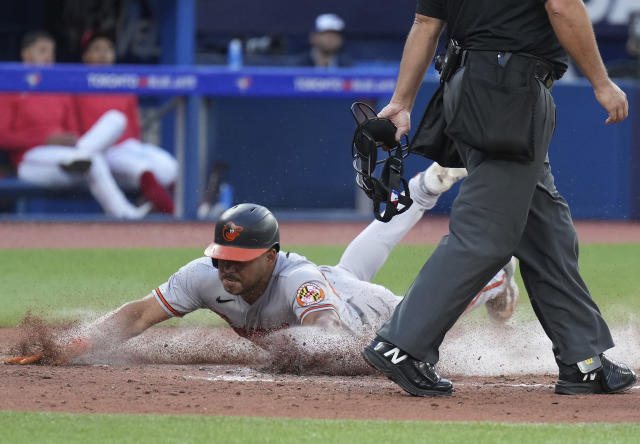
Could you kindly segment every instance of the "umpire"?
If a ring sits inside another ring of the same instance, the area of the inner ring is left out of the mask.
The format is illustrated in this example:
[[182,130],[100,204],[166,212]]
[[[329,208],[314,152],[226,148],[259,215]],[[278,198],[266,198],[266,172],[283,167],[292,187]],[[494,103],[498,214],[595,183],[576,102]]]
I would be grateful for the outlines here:
[[[555,188],[547,153],[555,125],[555,106],[550,93],[551,84],[567,70],[567,51],[592,84],[597,101],[608,112],[607,124],[620,122],[628,116],[628,105],[625,93],[609,79],[598,50],[583,0],[418,0],[415,20],[406,41],[394,96],[379,116],[390,118],[398,128],[397,138],[410,130],[410,111],[445,24],[450,40],[441,73],[442,86],[432,99],[421,125],[443,132],[436,138],[444,148],[450,148],[469,172],[452,207],[449,234],[443,238],[388,321],[362,353],[367,361],[414,396],[451,394],[453,385],[435,371],[441,342],[470,301],[513,254],[519,258],[521,273],[535,313],[552,343],[560,374],[554,392],[564,394],[613,393],[628,390],[638,379],[626,365],[609,360],[602,352],[614,346],[610,332],[578,271],[578,241],[567,204]],[[434,160],[451,159],[451,152],[433,156]],[[442,125],[432,125],[441,117]]]

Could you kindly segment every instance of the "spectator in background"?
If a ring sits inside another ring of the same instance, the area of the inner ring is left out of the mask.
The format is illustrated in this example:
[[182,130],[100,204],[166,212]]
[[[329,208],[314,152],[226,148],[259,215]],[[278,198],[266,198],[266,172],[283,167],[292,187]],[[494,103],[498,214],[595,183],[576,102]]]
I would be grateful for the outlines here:
[[[175,158],[162,148],[141,141],[141,131],[138,115],[138,98],[132,94],[82,94],[75,96],[74,100],[78,113],[81,130],[86,130],[107,113],[113,110],[117,110],[126,116],[126,126],[123,133],[113,146],[105,151],[105,159],[112,173],[120,185],[129,188],[139,189],[149,202],[151,202],[157,211],[168,214],[174,214],[174,203],[166,188],[173,186],[177,178],[178,164]],[[113,65],[116,61],[114,41],[108,33],[88,33],[83,40],[82,62],[89,65]]]
[[[118,218],[139,219],[149,211],[150,206],[136,207],[129,202],[114,180],[101,153],[118,139],[124,128],[125,122],[121,113],[114,112],[105,115],[91,127],[81,130],[71,95],[58,93],[0,93],[0,147],[7,151],[20,179],[45,187],[65,187],[86,183],[93,195],[107,214]],[[24,36],[21,46],[21,57],[24,64],[43,66],[52,65],[55,61],[55,42],[48,32],[36,31]],[[28,76],[38,83],[39,74],[34,73]]]
[[221,160],[217,160],[213,165],[210,173],[208,182],[202,196],[202,200],[199,204],[197,211],[197,218],[204,219],[217,220],[221,213],[233,205],[233,187],[225,181],[230,166],[225,162]]
[[316,16],[314,28],[309,37],[311,47],[309,52],[302,56],[299,64],[303,66],[313,66],[321,68],[340,67],[347,67],[352,66],[352,63],[346,55],[341,51],[344,43],[343,33],[345,26],[344,21],[336,14],[327,13]]
[[631,56],[630,60],[610,64],[607,69],[610,77],[619,78],[629,78],[640,79],[640,13],[636,13],[631,15],[629,23],[629,28],[628,39],[626,45],[627,52]]

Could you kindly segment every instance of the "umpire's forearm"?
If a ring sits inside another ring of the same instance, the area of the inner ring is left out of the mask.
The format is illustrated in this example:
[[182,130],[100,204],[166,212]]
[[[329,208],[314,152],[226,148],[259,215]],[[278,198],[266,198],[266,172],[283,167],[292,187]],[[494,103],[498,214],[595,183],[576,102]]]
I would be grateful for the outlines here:
[[416,18],[407,38],[404,49],[400,66],[396,87],[391,102],[400,104],[404,108],[410,111],[413,107],[416,95],[437,47],[438,40],[444,26],[443,22],[437,19],[416,14]]
[[561,44],[595,88],[605,85],[608,81],[608,75],[600,55],[595,38],[591,22],[582,0],[546,0],[546,9],[552,26]]

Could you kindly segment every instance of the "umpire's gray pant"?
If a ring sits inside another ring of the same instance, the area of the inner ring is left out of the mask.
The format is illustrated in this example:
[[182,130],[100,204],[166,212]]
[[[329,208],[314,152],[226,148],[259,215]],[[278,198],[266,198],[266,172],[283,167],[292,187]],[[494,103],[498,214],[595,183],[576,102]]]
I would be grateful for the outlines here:
[[[533,162],[518,162],[488,158],[483,152],[461,144],[456,145],[469,172],[452,207],[448,236],[443,238],[416,278],[402,302],[377,334],[418,359],[435,364],[439,358],[439,347],[448,331],[483,285],[503,267],[514,254],[520,261],[520,270],[535,313],[552,342],[556,358],[566,364],[573,364],[603,352],[614,345],[608,328],[578,271],[578,242],[567,203],[557,192],[546,155],[555,124],[555,106],[549,91],[539,83],[540,93],[535,119],[536,157]],[[461,71],[447,85],[444,98],[445,115],[451,115],[451,105],[459,93]]]

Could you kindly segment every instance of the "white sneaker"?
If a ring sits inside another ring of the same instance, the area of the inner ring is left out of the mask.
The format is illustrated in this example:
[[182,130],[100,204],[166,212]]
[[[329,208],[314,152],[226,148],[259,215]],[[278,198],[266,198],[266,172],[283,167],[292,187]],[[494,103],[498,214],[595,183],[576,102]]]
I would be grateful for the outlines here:
[[485,302],[487,313],[492,320],[499,323],[504,323],[511,318],[517,306],[519,298],[519,290],[514,278],[516,267],[516,260],[513,256],[508,264],[503,268],[505,272],[505,283],[503,291],[491,299]]
[[422,179],[428,193],[434,195],[439,195],[450,189],[457,181],[467,176],[467,170],[464,168],[449,168],[440,166],[437,162],[434,162],[427,170],[422,173]]

